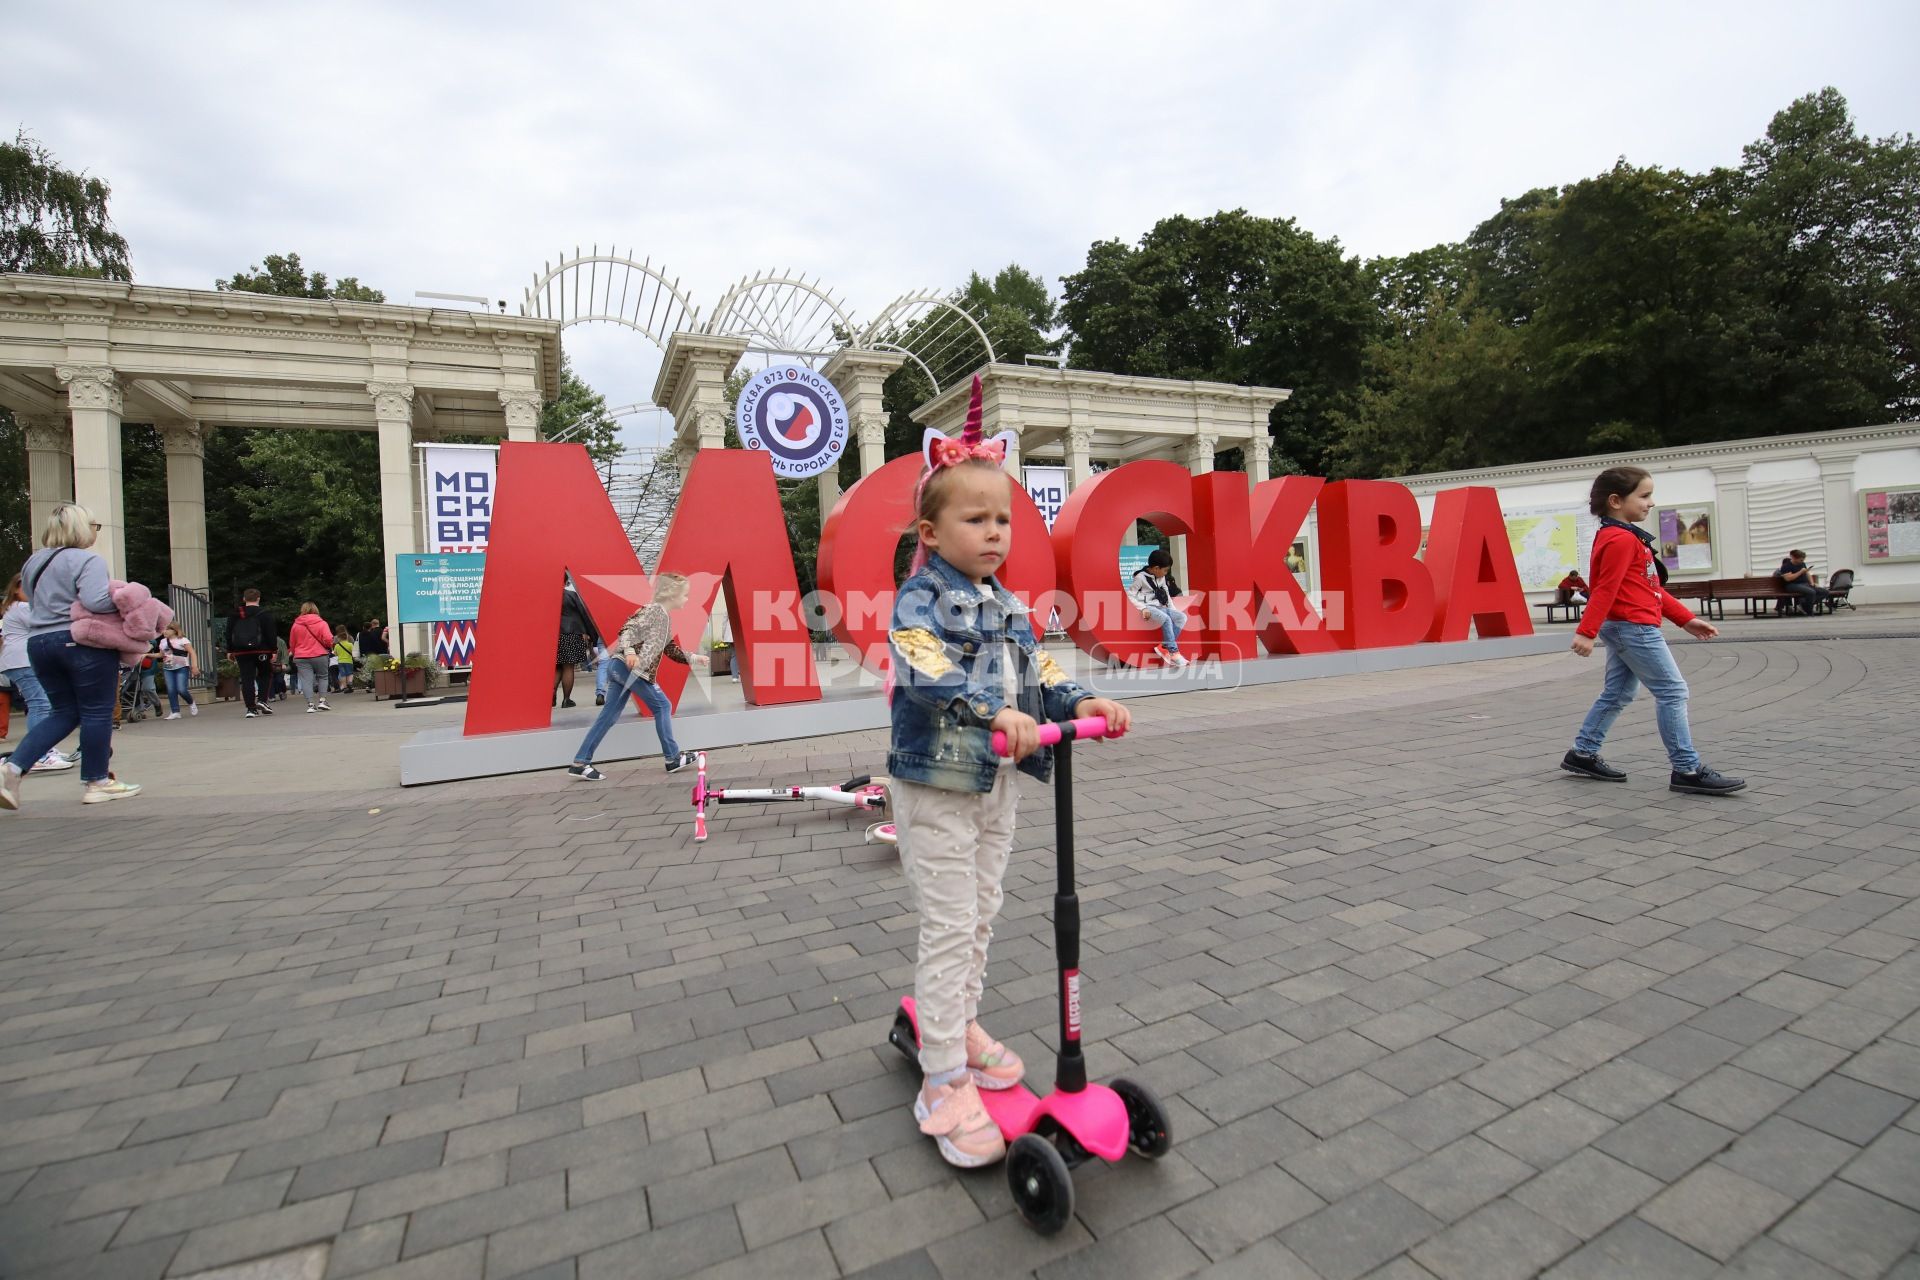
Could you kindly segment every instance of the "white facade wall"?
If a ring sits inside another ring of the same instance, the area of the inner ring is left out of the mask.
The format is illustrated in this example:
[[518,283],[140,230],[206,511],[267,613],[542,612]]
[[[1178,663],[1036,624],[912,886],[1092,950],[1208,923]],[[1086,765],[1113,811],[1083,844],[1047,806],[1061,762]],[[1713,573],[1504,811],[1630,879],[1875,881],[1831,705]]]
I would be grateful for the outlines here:
[[[1399,478],[1415,494],[1425,521],[1440,490],[1470,485],[1491,485],[1498,490],[1503,510],[1549,507],[1584,508],[1592,478],[1610,465],[1641,465],[1654,475],[1656,506],[1714,504],[1714,568],[1675,574],[1680,581],[1770,574],[1791,547],[1806,550],[1823,582],[1838,568],[1856,571],[1853,599],[1861,604],[1920,600],[1920,560],[1869,561],[1862,510],[1865,491],[1920,485],[1920,421],[1872,427],[1725,442],[1637,454],[1607,455]],[[1549,592],[1535,592],[1531,599],[1548,599]]]

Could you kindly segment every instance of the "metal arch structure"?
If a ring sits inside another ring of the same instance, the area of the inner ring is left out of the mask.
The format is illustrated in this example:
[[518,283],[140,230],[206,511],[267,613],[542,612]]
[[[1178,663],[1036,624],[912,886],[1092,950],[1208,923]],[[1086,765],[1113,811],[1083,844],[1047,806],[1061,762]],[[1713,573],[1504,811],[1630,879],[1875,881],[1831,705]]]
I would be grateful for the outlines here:
[[703,329],[704,333],[747,338],[751,349],[765,354],[794,356],[809,360],[824,357],[851,341],[859,328],[851,313],[820,281],[782,272],[770,271],[739,280],[716,302]]
[[978,319],[955,300],[955,293],[925,290],[900,296],[881,311],[872,324],[860,333],[857,342],[862,348],[900,352],[924,372],[937,396],[952,379],[996,361],[997,356],[990,338]]
[[677,278],[671,279],[648,258],[637,261],[611,247],[603,254],[596,245],[586,254],[576,247],[571,256],[562,255],[557,265],[549,262],[534,276],[521,307],[521,315],[559,320],[563,327],[586,322],[608,322],[636,329],[663,351],[672,332],[699,328],[699,313]]

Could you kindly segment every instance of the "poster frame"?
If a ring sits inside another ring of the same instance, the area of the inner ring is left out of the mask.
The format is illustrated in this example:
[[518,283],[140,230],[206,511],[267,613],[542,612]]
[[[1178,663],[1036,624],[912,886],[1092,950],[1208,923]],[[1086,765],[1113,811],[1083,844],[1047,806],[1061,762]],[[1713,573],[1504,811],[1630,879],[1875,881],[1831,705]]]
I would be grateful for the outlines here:
[[1670,575],[1690,581],[1718,576],[1720,567],[1718,538],[1720,514],[1714,500],[1663,503],[1656,505],[1650,515],[1653,535],[1658,548],[1660,535],[1660,518],[1665,511],[1705,511],[1709,518],[1712,537],[1709,543],[1710,565],[1705,569],[1680,569],[1676,563],[1667,564]]
[[1920,562],[1920,553],[1908,555],[1891,555],[1879,558],[1869,558],[1868,497],[1872,494],[1893,495],[1920,492],[1920,485],[1875,485],[1856,490],[1859,537],[1857,549],[1861,561],[1855,572],[1871,567]]

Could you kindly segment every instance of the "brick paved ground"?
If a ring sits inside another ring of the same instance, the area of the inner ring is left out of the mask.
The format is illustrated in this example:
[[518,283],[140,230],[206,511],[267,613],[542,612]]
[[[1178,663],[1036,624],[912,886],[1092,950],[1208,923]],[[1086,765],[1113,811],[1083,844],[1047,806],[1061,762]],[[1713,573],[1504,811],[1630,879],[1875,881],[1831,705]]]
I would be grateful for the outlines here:
[[[1048,1241],[1018,1223],[997,1170],[962,1176],[941,1166],[906,1112],[915,1076],[882,1040],[897,994],[909,982],[913,924],[893,861],[844,816],[730,811],[705,847],[688,841],[683,788],[648,769],[616,765],[617,787],[568,789],[550,777],[302,800],[304,811],[153,797],[95,812],[44,800],[0,829],[0,1275],[176,1277],[297,1248],[327,1277],[958,1276],[1513,1277],[1920,1276],[1920,868],[1916,639],[1681,645],[1708,758],[1758,785],[1727,802],[1669,795],[1647,705],[1632,709],[1608,754],[1635,772],[1629,786],[1582,785],[1551,768],[1600,675],[1569,656],[1152,701],[1128,741],[1082,754],[1080,801],[1090,1058],[1097,1073],[1144,1077],[1170,1100],[1178,1141],[1166,1160],[1081,1169],[1077,1220]],[[1032,785],[990,980],[988,1024],[1051,1075],[1050,806]],[[729,781],[877,766],[882,744],[870,735],[715,761]]]

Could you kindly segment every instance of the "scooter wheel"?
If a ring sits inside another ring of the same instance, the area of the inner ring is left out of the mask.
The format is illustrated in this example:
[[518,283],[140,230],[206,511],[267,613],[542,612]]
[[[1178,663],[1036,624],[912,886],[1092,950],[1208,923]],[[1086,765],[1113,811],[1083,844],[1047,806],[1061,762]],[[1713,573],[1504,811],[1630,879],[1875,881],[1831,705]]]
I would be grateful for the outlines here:
[[918,1050],[913,1023],[904,1010],[898,1012],[888,1035],[888,1041],[912,1063],[918,1063]]
[[1155,1160],[1168,1152],[1172,1141],[1170,1122],[1163,1104],[1152,1090],[1143,1084],[1126,1078],[1114,1079],[1110,1087],[1124,1101],[1129,1123],[1129,1147],[1136,1155]]
[[1055,1234],[1072,1218],[1074,1194],[1071,1176],[1063,1158],[1051,1143],[1039,1135],[1029,1133],[1016,1139],[1007,1151],[1006,1164],[1010,1190],[1017,1209],[1028,1225],[1043,1235]]

